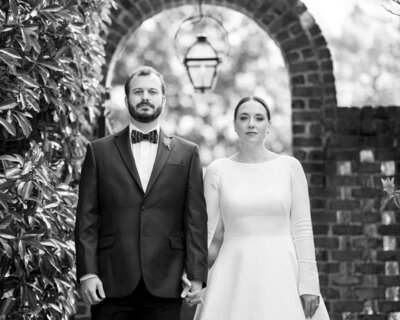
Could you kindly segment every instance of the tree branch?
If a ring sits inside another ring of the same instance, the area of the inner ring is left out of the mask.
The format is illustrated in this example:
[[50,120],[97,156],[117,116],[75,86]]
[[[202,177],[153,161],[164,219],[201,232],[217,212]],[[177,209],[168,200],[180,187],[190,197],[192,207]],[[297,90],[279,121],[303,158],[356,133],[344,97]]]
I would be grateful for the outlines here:
[[[384,9],[390,13],[397,16],[400,16],[400,13],[395,12],[389,9],[383,4],[381,4]],[[392,0],[395,4],[400,5],[400,0]]]

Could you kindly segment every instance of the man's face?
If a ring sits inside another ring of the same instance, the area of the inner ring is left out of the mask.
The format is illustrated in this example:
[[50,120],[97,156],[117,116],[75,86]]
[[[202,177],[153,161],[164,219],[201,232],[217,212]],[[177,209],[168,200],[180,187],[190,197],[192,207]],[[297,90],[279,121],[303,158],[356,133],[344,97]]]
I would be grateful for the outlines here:
[[165,103],[165,97],[162,92],[161,81],[155,74],[149,74],[151,75],[135,76],[131,81],[129,95],[125,99],[129,112],[133,118],[140,122],[146,123],[151,122],[158,118],[162,110]]

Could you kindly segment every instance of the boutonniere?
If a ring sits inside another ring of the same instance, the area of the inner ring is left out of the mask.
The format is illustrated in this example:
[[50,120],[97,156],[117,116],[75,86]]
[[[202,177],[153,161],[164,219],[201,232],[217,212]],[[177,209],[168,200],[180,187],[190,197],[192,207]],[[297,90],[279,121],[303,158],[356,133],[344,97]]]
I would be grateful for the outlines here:
[[168,137],[164,137],[163,140],[163,145],[169,149],[167,150],[171,150],[170,146],[171,144],[172,138]]

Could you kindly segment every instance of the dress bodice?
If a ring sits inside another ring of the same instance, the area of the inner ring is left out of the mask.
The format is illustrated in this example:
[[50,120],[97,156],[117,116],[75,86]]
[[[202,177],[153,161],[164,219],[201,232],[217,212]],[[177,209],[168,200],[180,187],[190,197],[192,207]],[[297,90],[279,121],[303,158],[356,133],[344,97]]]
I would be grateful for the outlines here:
[[290,172],[283,170],[278,157],[267,162],[259,163],[241,163],[228,159],[222,160],[225,162],[221,169],[219,177],[220,193],[220,207],[225,229],[225,237],[234,236],[279,235],[290,235],[289,223],[291,202],[290,186],[291,182]]

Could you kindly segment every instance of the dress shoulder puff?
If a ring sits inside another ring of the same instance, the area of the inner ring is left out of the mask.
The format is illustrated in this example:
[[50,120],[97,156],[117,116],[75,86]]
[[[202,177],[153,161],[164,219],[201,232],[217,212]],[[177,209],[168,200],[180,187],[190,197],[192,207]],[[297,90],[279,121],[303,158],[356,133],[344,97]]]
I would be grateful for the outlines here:
[[229,160],[225,158],[220,158],[222,159],[217,159],[211,162],[207,167],[205,171],[205,173],[204,180],[206,185],[209,184],[216,189],[218,189],[218,186],[220,178],[220,173],[222,169],[222,168],[226,166],[226,161],[230,161]]
[[222,168],[226,166],[226,162],[231,160],[225,158],[221,158],[213,161],[208,165],[206,169],[206,173],[208,172],[216,174],[216,173],[220,172]]
[[289,165],[293,172],[304,171],[301,163],[298,159],[293,156],[287,155],[281,155],[282,160],[287,162],[288,166]]

